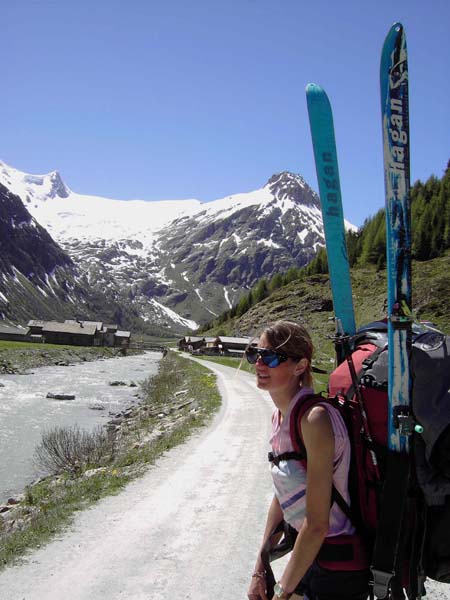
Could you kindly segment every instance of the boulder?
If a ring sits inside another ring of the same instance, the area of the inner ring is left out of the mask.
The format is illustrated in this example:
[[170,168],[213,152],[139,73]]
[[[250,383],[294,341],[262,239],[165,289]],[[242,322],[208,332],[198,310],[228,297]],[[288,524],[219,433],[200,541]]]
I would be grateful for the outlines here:
[[46,398],[50,399],[63,400],[73,400],[75,399],[75,395],[71,394],[54,393],[48,392],[46,396]]

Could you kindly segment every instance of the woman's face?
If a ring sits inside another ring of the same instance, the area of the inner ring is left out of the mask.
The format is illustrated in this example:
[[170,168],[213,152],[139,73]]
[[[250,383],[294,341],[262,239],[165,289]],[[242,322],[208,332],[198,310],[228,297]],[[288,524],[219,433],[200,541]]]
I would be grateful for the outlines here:
[[[293,358],[281,363],[276,367],[270,368],[264,364],[259,357],[255,365],[258,388],[274,394],[285,394],[291,397],[294,393],[298,391],[300,383],[300,376],[304,369],[298,366],[300,363]],[[263,348],[273,349],[264,333],[260,338],[258,343],[258,347]]]

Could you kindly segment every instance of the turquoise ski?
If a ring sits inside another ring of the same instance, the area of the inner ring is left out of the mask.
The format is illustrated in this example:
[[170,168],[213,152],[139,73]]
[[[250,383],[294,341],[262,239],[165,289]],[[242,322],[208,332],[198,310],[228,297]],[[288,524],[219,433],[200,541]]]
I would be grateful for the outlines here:
[[389,363],[388,381],[390,414],[389,419],[389,446],[391,450],[399,452],[408,452],[409,448],[408,438],[413,426],[410,407],[411,401],[411,387],[409,362],[412,324],[411,315],[411,243],[409,139],[408,73],[406,40],[403,26],[396,22],[391,28],[385,40],[382,52],[380,68],[380,78],[386,211],[386,228],[388,295],[388,325]]
[[355,332],[355,323],[350,272],[346,242],[338,164],[332,111],[326,92],[318,85],[311,83],[306,86],[307,103],[321,204],[328,263],[332,290],[332,294],[338,334],[352,336]]

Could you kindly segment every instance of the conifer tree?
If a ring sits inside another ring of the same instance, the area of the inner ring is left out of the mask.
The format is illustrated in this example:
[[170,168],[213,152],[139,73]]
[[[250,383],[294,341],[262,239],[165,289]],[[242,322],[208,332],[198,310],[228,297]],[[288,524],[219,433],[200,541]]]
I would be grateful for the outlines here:
[[272,292],[277,289],[283,286],[283,278],[282,274],[278,272],[271,279],[269,283],[269,291]]
[[266,298],[269,294],[268,285],[267,286],[267,281],[264,277],[263,279],[259,280],[253,290],[253,300],[255,304],[261,301]]

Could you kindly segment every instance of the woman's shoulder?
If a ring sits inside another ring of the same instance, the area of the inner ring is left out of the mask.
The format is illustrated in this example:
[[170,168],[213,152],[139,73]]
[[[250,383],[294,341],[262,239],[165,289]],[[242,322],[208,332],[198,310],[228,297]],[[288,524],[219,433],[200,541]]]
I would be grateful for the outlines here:
[[333,434],[332,420],[327,407],[323,404],[318,403],[313,405],[306,410],[301,419],[301,424],[303,436],[308,432],[327,435]]

